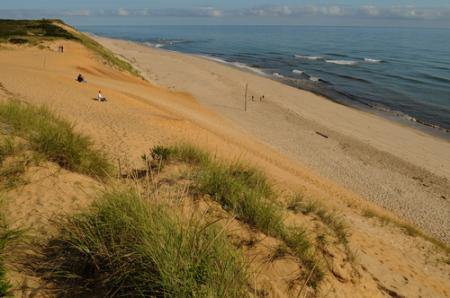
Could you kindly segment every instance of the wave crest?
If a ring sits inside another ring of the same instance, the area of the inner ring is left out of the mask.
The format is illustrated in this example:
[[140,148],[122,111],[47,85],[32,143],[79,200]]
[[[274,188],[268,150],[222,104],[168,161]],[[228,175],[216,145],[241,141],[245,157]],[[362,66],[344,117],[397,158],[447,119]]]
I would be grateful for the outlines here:
[[305,59],[314,60],[319,60],[323,58],[319,56],[307,56],[297,55],[293,55],[297,58]]
[[357,64],[357,61],[343,60],[325,60],[325,62],[330,63],[341,65],[353,65]]
[[382,60],[368,58],[364,58],[364,61],[374,63],[381,63],[385,61]]
[[244,63],[238,62],[234,62],[233,65],[241,69],[248,70],[249,70],[258,74],[264,75],[266,73],[263,70],[255,67],[250,66]]

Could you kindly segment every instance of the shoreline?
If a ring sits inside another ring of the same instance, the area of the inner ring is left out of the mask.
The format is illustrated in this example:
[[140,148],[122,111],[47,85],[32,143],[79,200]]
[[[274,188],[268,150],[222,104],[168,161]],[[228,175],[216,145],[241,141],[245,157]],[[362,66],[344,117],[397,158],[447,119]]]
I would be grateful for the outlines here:
[[[279,80],[269,75],[261,77],[264,77],[275,80],[285,84],[299,89],[305,91],[313,93],[335,103],[362,111],[367,112],[412,128],[430,135],[431,136],[440,138],[447,141],[450,141],[450,129],[445,128],[434,124],[423,121],[407,115],[403,115],[399,112],[379,107],[360,101],[355,101],[350,104],[350,100],[340,100],[322,93],[313,88],[309,88],[308,86],[302,86],[301,84],[293,82],[287,77],[282,77]],[[259,75],[258,73],[254,72],[252,74]]]
[[[219,61],[205,56],[178,52],[173,52],[176,53],[190,55],[203,59],[224,64],[224,65],[233,67],[242,71],[246,71],[259,76],[269,79],[281,82],[282,83],[299,89],[300,90],[310,92],[323,97],[335,103],[367,112],[386,118],[428,134],[435,137],[441,138],[450,142],[450,129],[431,123],[417,119],[411,116],[402,114],[393,110],[389,110],[388,108],[378,107],[369,103],[352,99],[349,96],[347,100],[343,98],[340,100],[327,95],[318,88],[309,87],[284,76],[276,76],[266,73],[260,74],[257,72],[250,69],[241,68],[233,65],[233,62],[223,61]],[[156,50],[166,51],[165,49],[149,47]]]
[[[137,68],[150,83],[171,90],[190,94],[207,108],[214,111],[266,145],[296,161],[322,176],[355,192],[367,200],[393,212],[402,218],[414,223],[429,233],[450,244],[450,181],[450,161],[446,157],[450,149],[450,142],[367,112],[336,103],[307,91],[267,78],[200,57],[156,49],[132,42],[91,36],[98,42]],[[248,108],[244,109],[246,91]],[[264,101],[257,101],[263,95]],[[252,95],[256,100],[251,102]]]
[[[323,97],[337,104],[340,104],[345,106],[374,114],[384,118],[389,119],[412,128],[428,134],[435,137],[441,138],[450,142],[450,129],[431,123],[417,119],[411,116],[400,113],[390,109],[376,106],[365,102],[352,99],[349,96],[346,101],[343,96],[340,101],[338,97],[334,98],[325,94],[325,92],[319,92],[320,88],[314,88],[304,85],[293,80],[288,77],[282,76],[277,77],[269,74],[262,75],[250,70],[240,69],[263,77],[277,81],[304,91],[310,92]],[[208,57],[204,57],[197,55],[192,55],[197,57],[206,59],[212,61],[216,61],[213,59],[208,59]],[[234,67],[232,63],[225,61],[223,64]],[[163,49],[153,48],[157,50],[165,50]],[[176,52],[182,54],[186,53]]]

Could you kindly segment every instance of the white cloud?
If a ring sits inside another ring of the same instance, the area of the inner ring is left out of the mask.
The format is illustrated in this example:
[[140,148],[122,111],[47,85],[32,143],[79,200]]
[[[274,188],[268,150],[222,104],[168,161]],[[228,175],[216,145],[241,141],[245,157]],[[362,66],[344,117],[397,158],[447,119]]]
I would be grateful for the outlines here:
[[365,14],[369,15],[370,16],[376,16],[380,15],[381,9],[373,6],[365,6],[360,8],[360,13],[364,15]]
[[117,14],[121,16],[126,16],[130,15],[130,12],[124,9],[120,8],[118,9],[117,10]]
[[450,21],[450,8],[419,8],[407,6],[403,7],[380,8],[373,6],[366,6],[354,8],[345,8],[338,6],[317,6],[313,5],[294,7],[269,5],[238,10],[223,10],[212,7],[202,7],[183,9],[126,9],[122,8],[109,10],[6,10],[0,10],[0,18],[61,18],[65,16],[80,16],[91,17],[95,16],[114,17],[205,17],[213,18],[232,17],[265,17],[288,18],[311,17],[343,17],[379,19],[436,20],[445,20]]
[[66,15],[71,16],[90,16],[92,15],[92,11],[88,10],[74,10],[70,11],[65,11]]
[[342,8],[337,6],[326,7],[322,7],[310,5],[309,6],[303,7],[299,7],[298,9],[299,13],[303,14],[307,14],[331,16],[341,16],[346,15],[348,14],[348,10]]

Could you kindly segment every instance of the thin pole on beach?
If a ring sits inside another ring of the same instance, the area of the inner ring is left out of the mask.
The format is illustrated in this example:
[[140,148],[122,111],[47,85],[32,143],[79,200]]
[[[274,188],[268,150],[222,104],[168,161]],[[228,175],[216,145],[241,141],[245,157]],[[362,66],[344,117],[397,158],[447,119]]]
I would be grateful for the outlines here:
[[244,97],[245,109],[244,109],[246,112],[247,108],[247,96],[248,86],[248,82],[246,85],[245,95]]

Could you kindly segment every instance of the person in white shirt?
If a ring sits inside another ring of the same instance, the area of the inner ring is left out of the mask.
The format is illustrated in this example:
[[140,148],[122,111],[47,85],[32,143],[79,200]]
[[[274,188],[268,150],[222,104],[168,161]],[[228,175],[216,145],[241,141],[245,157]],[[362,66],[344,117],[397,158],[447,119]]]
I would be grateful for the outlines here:
[[101,90],[99,90],[98,95],[98,100],[101,101],[106,101],[106,98],[103,97],[101,93]]

